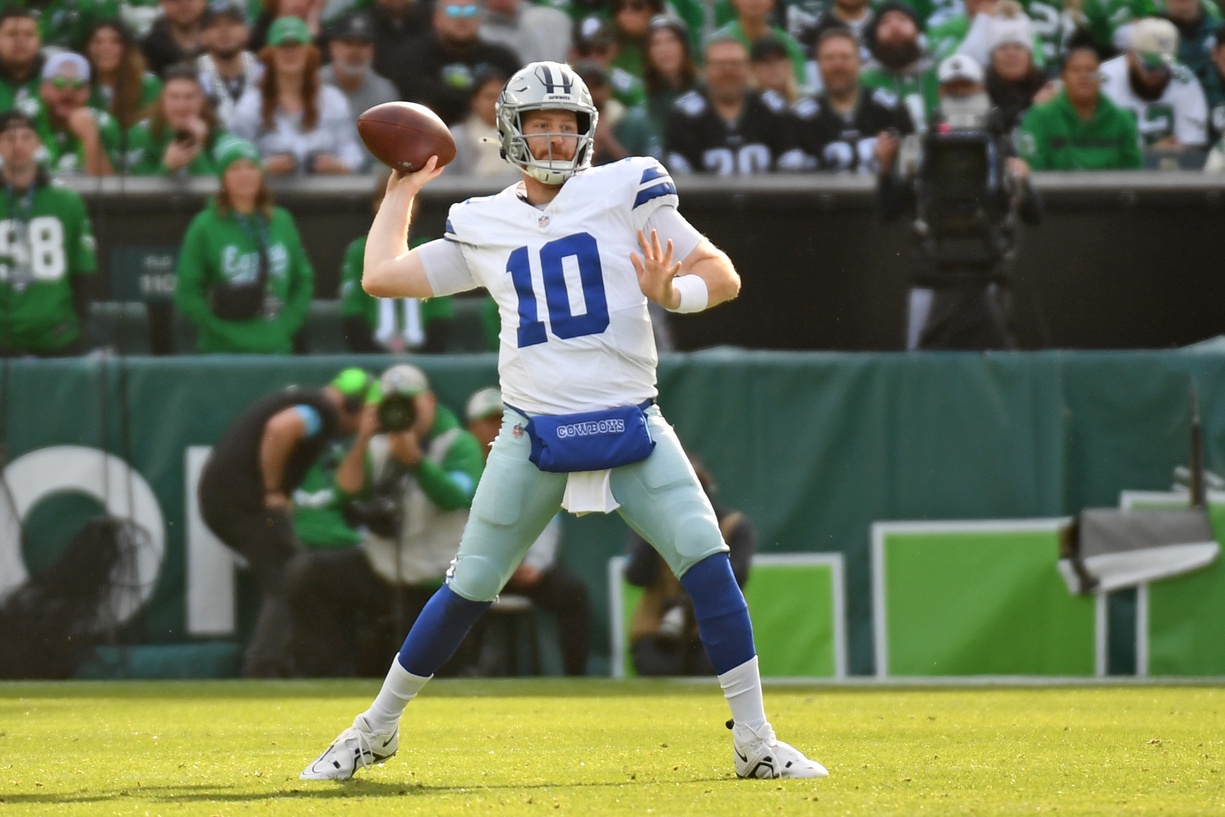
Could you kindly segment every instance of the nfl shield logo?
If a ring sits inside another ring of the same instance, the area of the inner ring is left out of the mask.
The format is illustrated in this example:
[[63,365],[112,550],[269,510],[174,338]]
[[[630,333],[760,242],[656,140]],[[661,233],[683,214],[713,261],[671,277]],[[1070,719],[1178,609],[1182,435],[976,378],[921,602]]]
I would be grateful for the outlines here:
[[538,220],[538,226],[542,229],[547,228],[550,222],[550,219],[548,215],[541,215]]

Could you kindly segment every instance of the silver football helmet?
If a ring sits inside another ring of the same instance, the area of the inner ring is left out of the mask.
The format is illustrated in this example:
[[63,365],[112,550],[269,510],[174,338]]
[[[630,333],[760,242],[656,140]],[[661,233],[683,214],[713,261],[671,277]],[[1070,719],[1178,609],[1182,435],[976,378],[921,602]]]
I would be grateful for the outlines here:
[[[566,64],[543,61],[527,64],[509,79],[499,97],[496,106],[496,120],[501,143],[502,158],[544,184],[560,185],[576,173],[590,166],[598,114],[590,93],[583,80]],[[522,115],[529,110],[573,110],[577,116],[578,142],[573,160],[554,159],[551,155],[544,159],[536,159],[530,151],[522,127]]]

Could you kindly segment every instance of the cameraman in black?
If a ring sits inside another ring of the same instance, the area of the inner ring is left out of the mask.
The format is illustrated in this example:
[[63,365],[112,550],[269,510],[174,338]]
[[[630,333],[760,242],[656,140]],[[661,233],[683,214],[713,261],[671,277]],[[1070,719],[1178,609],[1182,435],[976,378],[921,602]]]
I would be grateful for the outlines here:
[[294,659],[298,674],[309,676],[345,675],[353,665],[346,658],[354,625],[360,620],[373,622],[393,616],[392,632],[361,632],[364,642],[377,642],[374,671],[382,675],[389,652],[395,652],[408,629],[442,582],[455,555],[484,462],[478,439],[463,427],[454,413],[438,403],[423,372],[415,366],[403,364],[390,367],[380,378],[381,395],[377,404],[368,408],[360,420],[355,441],[338,466],[335,475],[336,495],[348,522],[361,536],[357,549],[308,551],[289,567],[288,592],[295,623]]
[[916,260],[908,304],[907,349],[956,350],[1016,349],[1012,321],[1009,264],[1016,252],[1017,220],[1037,225],[1041,214],[1039,198],[1029,183],[1029,167],[1017,156],[1010,133],[991,104],[985,88],[983,69],[975,60],[961,53],[943,60],[938,71],[940,106],[933,126],[925,137],[910,137],[904,144],[892,133],[878,140],[877,153],[880,166],[877,194],[878,213],[885,222],[907,215],[912,218]]

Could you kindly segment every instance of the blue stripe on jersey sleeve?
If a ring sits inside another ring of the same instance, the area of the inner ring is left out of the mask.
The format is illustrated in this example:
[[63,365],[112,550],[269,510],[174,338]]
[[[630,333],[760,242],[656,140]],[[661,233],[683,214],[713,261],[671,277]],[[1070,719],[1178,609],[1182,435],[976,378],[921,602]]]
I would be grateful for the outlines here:
[[654,198],[667,195],[677,195],[677,190],[676,185],[669,180],[639,191],[634,201],[631,209],[634,209]]
[[451,220],[448,216],[445,223],[445,233],[449,236],[455,236],[455,231]]
[[666,170],[659,166],[655,165],[646,169],[643,173],[639,183],[640,185],[650,181],[664,177],[668,175]]

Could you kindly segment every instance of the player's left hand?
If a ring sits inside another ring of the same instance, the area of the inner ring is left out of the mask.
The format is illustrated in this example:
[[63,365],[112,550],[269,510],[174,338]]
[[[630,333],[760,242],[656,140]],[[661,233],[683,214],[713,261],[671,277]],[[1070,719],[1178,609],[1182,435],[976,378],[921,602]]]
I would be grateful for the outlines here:
[[662,246],[656,231],[652,230],[649,242],[643,231],[638,230],[638,239],[644,255],[640,258],[636,253],[630,253],[630,259],[636,271],[641,290],[648,299],[668,309],[677,308],[680,298],[673,286],[673,279],[680,270],[681,264],[673,261],[673,245],[671,240],[667,240],[666,247]]

